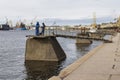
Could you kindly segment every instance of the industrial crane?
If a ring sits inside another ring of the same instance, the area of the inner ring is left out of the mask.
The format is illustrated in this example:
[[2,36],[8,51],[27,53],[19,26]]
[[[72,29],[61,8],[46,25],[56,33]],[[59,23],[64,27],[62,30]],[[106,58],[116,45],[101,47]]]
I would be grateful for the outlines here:
[[94,11],[93,16],[93,22],[92,26],[93,30],[95,28],[97,28],[96,19],[96,13]]

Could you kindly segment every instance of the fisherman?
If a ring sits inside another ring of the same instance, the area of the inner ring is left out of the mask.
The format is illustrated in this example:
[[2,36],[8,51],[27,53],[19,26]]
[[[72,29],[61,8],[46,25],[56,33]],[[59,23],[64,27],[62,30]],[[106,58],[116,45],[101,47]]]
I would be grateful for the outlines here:
[[45,28],[46,27],[44,23],[42,23],[43,27],[42,25],[42,33],[44,36]]
[[40,32],[39,35],[44,35],[45,28],[45,24],[43,23],[41,24],[44,25],[40,28],[42,28],[41,34]]
[[39,29],[40,25],[38,21],[36,24],[36,25],[35,29],[36,27],[35,32],[36,36],[39,36]]

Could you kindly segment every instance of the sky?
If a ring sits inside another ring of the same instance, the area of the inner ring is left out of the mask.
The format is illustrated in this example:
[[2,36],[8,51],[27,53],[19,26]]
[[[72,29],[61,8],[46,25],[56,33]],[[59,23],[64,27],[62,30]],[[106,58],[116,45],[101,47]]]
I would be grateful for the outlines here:
[[117,17],[120,13],[120,0],[0,0],[0,18],[6,18],[4,17],[10,18],[23,19],[29,19],[42,18],[40,19],[47,18],[51,18],[68,19],[78,19],[89,18],[93,17],[93,13],[96,13],[96,17],[113,17]]

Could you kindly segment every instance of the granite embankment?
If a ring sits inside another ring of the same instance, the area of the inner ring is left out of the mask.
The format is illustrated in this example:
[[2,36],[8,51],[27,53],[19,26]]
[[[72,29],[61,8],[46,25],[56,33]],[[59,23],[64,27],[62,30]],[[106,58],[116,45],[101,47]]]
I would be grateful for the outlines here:
[[84,56],[76,61],[75,62],[64,69],[62,70],[58,76],[54,76],[48,80],[119,80],[120,78],[120,35],[119,33],[111,40],[114,42],[110,43],[105,43],[97,47],[89,52]]

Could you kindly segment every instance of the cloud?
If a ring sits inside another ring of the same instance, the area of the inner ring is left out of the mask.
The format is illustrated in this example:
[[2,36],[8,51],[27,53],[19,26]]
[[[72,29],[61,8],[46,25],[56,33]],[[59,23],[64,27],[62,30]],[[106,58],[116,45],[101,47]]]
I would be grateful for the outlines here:
[[[107,16],[111,15],[116,14],[118,15],[120,12],[120,6],[119,8],[120,1],[118,0],[0,0],[0,9],[1,11],[0,16],[22,16],[33,17],[38,16],[42,18],[61,18],[66,19],[64,18],[68,19],[81,18],[88,18],[92,17],[92,13],[95,12],[98,17]],[[114,10],[115,12],[115,13],[113,12]]]

